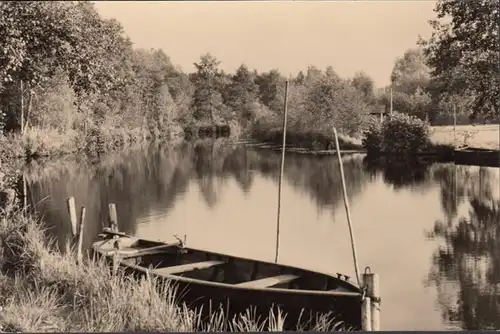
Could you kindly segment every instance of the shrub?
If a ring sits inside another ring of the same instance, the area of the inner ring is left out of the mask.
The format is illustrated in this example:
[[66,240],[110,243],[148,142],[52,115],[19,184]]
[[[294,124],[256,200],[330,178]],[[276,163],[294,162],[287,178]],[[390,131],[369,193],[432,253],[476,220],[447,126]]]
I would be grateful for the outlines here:
[[85,139],[86,146],[85,148],[88,153],[93,154],[97,154],[102,153],[106,150],[104,150],[104,143],[102,129],[94,124],[88,129]]
[[375,153],[380,153],[382,150],[382,126],[378,123],[374,122],[373,121],[365,132],[362,140],[362,144],[365,149],[369,155]]
[[426,121],[421,120],[416,117],[398,113],[395,113],[383,122],[382,125],[372,124],[366,132],[363,141],[363,145],[369,154],[378,153],[401,154],[409,155],[423,152],[429,145],[430,130],[429,125]]

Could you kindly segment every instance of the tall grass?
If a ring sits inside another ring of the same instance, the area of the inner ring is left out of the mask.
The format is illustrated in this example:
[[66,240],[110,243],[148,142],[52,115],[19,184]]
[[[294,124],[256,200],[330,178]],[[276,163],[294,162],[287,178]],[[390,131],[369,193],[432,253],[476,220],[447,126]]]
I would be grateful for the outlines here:
[[[0,280],[0,330],[8,332],[21,331],[37,332],[56,331],[224,331],[279,331],[283,329],[285,314],[271,311],[267,319],[257,319],[254,312],[250,309],[245,313],[230,319],[224,315],[223,311],[214,312],[208,320],[201,318],[201,312],[189,309],[177,299],[176,287],[170,283],[148,277],[138,280],[119,272],[113,273],[103,261],[87,258],[81,265],[77,264],[73,253],[62,253],[56,250],[54,242],[49,242],[40,222],[19,209],[7,212],[3,211],[0,218],[0,261],[1,265]],[[338,324],[325,318],[313,330],[328,330],[341,329]]]

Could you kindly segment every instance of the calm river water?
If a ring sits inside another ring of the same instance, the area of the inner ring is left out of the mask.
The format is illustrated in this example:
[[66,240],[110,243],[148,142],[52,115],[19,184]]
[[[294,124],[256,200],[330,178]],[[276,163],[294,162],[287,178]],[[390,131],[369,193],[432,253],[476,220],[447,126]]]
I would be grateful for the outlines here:
[[[350,155],[343,158],[360,268],[367,266],[380,275],[382,300],[382,330],[399,330],[500,329],[500,286],[499,169],[443,164],[406,165],[398,162],[370,162],[362,155]],[[174,148],[150,148],[101,158],[99,162],[69,159],[47,163],[32,163],[27,170],[29,201],[37,207],[60,240],[69,230],[65,199],[74,195],[78,207],[83,205],[87,208],[85,242],[88,246],[101,227],[107,211],[107,203],[116,202],[120,229],[145,238],[173,241],[174,235],[187,236],[187,244],[194,247],[274,262],[278,184],[280,153],[217,141]],[[286,158],[281,211],[279,262],[333,273],[343,272],[354,278],[354,268],[337,160],[334,156],[320,157],[289,153]]]

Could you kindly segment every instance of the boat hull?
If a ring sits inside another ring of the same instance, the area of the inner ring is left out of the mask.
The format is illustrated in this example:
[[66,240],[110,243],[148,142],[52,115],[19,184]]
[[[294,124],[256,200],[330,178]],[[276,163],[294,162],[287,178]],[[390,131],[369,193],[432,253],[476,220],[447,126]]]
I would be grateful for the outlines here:
[[[210,317],[213,312],[223,311],[225,316],[230,319],[239,314],[244,314],[250,309],[255,316],[263,320],[268,318],[272,309],[276,316],[278,309],[285,315],[284,330],[296,330],[298,326],[306,330],[313,330],[319,320],[323,325],[327,322],[331,325],[342,323],[342,328],[359,329],[361,322],[361,297],[359,289],[345,280],[327,275],[297,268],[241,258],[194,249],[185,249],[174,246],[162,245],[167,247],[161,250],[162,244],[141,240],[134,242],[133,238],[124,240],[129,244],[122,251],[122,259],[117,263],[127,274],[131,274],[139,278],[148,274],[168,281],[176,287],[178,300],[200,311],[203,317]],[[114,241],[109,239],[103,243],[96,243],[93,248],[98,256],[104,256],[112,265],[113,257],[109,252]],[[272,280],[277,277],[285,277],[283,280],[262,285],[262,280]],[[143,253],[148,248],[147,255],[138,256],[138,251]],[[195,270],[182,270],[193,266],[197,266]],[[135,243],[136,247],[127,247]],[[172,273],[172,268],[178,269]],[[292,277],[290,282],[286,277]]]
[[[361,320],[361,296],[357,298],[350,295],[342,296],[331,296],[327,294],[290,291],[283,289],[268,289],[264,290],[254,289],[238,289],[226,286],[187,281],[173,278],[168,280],[176,287],[179,301],[186,303],[191,308],[195,308],[201,311],[203,317],[209,318],[211,313],[222,309],[225,315],[231,318],[239,314],[244,314],[249,308],[261,319],[268,319],[271,308],[277,314],[278,307],[286,316],[284,325],[286,330],[296,330],[298,323],[308,329],[315,326],[322,315],[326,319],[335,323],[342,322],[346,327],[356,330],[360,328]],[[124,264],[120,264],[125,272],[139,278],[145,276],[147,272]]]

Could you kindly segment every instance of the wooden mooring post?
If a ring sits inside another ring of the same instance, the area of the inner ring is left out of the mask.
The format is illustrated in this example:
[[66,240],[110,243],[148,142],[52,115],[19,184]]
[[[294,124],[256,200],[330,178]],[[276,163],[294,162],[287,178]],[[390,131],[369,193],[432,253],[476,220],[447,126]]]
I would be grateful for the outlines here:
[[[116,205],[113,203],[109,203],[108,206],[108,225],[112,232],[119,232],[119,227],[118,223]],[[119,258],[119,254],[118,252],[114,252],[113,257],[113,274],[117,274],[118,269],[120,260]],[[117,249],[118,248],[120,247],[119,242],[119,238],[118,234],[113,236],[114,241],[114,245]]]
[[83,243],[83,237],[85,222],[85,218],[86,210],[84,206],[81,207],[78,235],[77,250],[77,259],[78,263],[81,263],[83,259],[83,249],[82,251]]
[[364,331],[372,331],[372,321],[371,316],[370,301],[371,303],[370,297],[365,296],[363,300],[362,299],[361,310],[361,317],[362,315],[361,324],[361,330]]
[[116,205],[114,203],[110,203],[108,206],[108,222],[109,226],[113,232],[118,232],[119,230],[117,215]]
[[83,245],[83,235],[84,231],[85,219],[86,210],[84,206],[81,207],[80,216],[79,222],[77,219],[76,206],[74,197],[69,197],[66,201],[68,213],[69,213],[69,221],[71,225],[71,233],[66,242],[66,252],[69,253],[71,252],[73,247],[76,246],[77,250],[77,259],[78,263],[81,263],[83,258],[83,253],[82,249]]
[[366,289],[366,295],[363,300],[362,307],[362,330],[369,331],[380,331],[380,301],[379,278],[377,274],[369,272],[368,268],[362,276],[364,288]]

